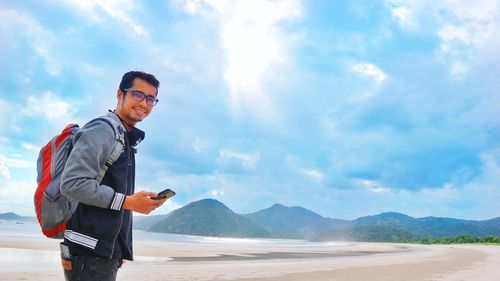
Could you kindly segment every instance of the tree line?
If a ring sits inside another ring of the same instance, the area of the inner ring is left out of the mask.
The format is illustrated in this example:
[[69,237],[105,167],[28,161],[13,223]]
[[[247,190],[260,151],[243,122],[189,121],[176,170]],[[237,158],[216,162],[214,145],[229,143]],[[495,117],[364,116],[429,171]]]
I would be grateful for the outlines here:
[[454,237],[445,237],[437,238],[429,237],[423,238],[416,240],[417,243],[426,244],[458,244],[471,243],[494,244],[500,244],[500,236],[491,236],[479,237],[468,235],[461,235]]

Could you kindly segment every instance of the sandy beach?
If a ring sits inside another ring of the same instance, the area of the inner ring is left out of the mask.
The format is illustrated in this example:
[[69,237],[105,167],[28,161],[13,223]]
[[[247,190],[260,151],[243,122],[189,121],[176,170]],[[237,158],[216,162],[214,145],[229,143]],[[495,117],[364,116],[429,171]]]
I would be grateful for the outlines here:
[[[201,243],[175,243],[156,241],[139,241],[135,243],[136,261],[125,263],[118,275],[118,280],[238,280],[243,281],[325,280],[357,281],[364,280],[379,281],[454,280],[493,281],[498,280],[500,273],[500,247],[480,245],[427,245],[372,243],[274,243],[270,242],[262,243],[235,239],[235,241],[213,238]],[[40,238],[23,238],[1,237],[0,242],[0,280],[64,280],[59,265],[58,241]]]

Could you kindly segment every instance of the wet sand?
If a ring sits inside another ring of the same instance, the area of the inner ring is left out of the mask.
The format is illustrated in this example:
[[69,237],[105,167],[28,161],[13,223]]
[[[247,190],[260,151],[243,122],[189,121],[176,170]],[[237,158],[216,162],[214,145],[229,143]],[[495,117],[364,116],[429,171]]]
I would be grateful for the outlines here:
[[[139,241],[134,244],[136,261],[125,263],[118,273],[118,280],[215,280],[266,281],[296,280],[305,281],[321,280],[358,281],[364,280],[377,281],[452,280],[493,281],[498,279],[500,275],[500,247],[481,245],[428,245],[373,243],[308,243],[303,245],[267,243],[263,244],[213,243],[194,244],[145,241]],[[0,243],[0,280],[63,280],[62,271],[59,265],[58,241],[46,239],[9,239],[1,238]]]

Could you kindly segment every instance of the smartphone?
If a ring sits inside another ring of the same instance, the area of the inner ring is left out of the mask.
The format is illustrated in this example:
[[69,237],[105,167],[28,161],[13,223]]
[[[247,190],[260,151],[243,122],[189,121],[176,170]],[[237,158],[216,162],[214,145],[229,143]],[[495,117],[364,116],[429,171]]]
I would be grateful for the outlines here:
[[170,189],[168,188],[158,193],[159,194],[155,197],[151,197],[151,199],[156,200],[161,200],[167,198],[167,199],[174,196],[176,193]]

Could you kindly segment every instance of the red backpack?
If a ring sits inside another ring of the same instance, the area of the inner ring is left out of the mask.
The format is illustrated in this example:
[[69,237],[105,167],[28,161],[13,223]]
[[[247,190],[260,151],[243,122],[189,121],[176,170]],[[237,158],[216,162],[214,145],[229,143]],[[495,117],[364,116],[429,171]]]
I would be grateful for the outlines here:
[[[63,238],[66,227],[66,223],[72,215],[76,209],[78,202],[70,198],[65,197],[60,191],[61,177],[63,173],[65,165],[73,147],[73,139],[80,127],[75,124],[68,124],[60,134],[56,136],[43,147],[40,151],[37,162],[37,181],[38,185],[34,197],[34,202],[37,218],[44,235],[50,238]],[[107,170],[120,155],[125,145],[124,138],[124,134],[125,130],[122,124],[118,122],[110,116],[104,116],[88,122],[93,122],[99,120],[103,121],[111,126],[115,133],[116,145],[106,163],[102,166],[96,179],[100,183]]]

